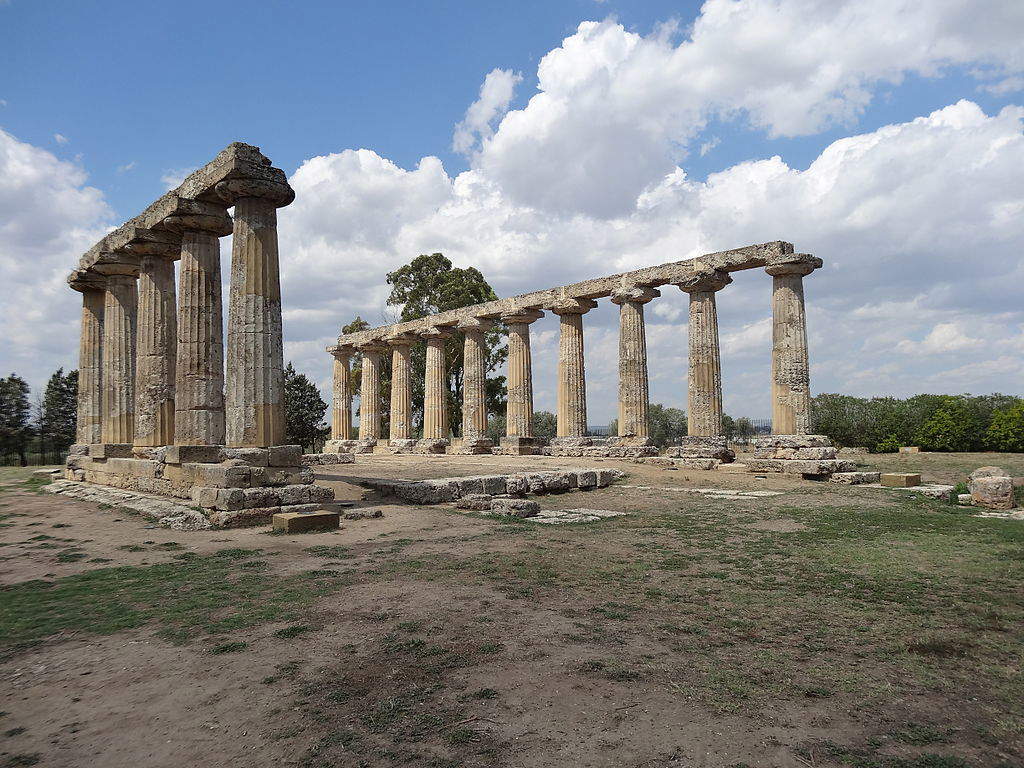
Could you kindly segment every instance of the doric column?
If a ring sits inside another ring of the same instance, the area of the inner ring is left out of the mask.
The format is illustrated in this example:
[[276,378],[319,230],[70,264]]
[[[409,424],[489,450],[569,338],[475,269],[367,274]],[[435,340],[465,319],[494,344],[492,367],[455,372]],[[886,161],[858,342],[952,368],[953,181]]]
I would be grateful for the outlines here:
[[784,254],[770,258],[765,271],[773,277],[772,310],[773,317],[772,334],[772,433],[780,435],[805,435],[811,432],[810,414],[809,363],[803,285],[803,277],[822,265],[821,259],[805,254]]
[[284,443],[285,430],[282,320],[276,209],[290,203],[295,198],[292,189],[283,181],[244,179],[233,179],[218,183],[216,192],[229,204],[234,205],[234,220],[227,336],[226,441],[231,446],[265,447]]
[[560,317],[560,335],[557,396],[557,438],[568,438],[574,441],[580,441],[586,437],[587,425],[586,390],[582,315],[596,306],[596,301],[584,298],[569,298],[557,302],[549,309]]
[[129,250],[140,257],[139,268],[135,380],[134,445],[145,447],[165,446],[175,443],[175,380],[177,329],[177,312],[174,270],[174,260],[180,255],[180,237],[171,232],[147,232],[129,245]]
[[644,304],[661,295],[659,291],[650,286],[634,285],[616,289],[611,295],[611,301],[620,306],[618,436],[633,443],[644,444],[649,441],[649,426],[648,422],[649,392],[644,312]]
[[137,300],[137,278],[131,274],[112,274],[107,277],[104,305],[102,361],[103,365],[102,383],[103,399],[103,415],[101,442],[108,444],[131,444],[134,437],[134,379]]
[[331,352],[334,360],[333,365],[331,440],[352,440],[352,393],[350,363],[350,358],[353,351],[351,347],[345,346],[335,346]]
[[715,293],[731,283],[731,277],[724,271],[708,268],[699,267],[692,275],[677,284],[679,288],[689,294],[689,317],[688,334],[689,338],[688,409],[688,434],[692,437],[720,436],[722,432],[722,393],[719,339]]
[[535,439],[533,435],[533,407],[532,362],[529,325],[543,316],[544,312],[534,309],[525,309],[500,316],[508,329],[507,391],[506,408],[506,436],[500,440],[502,454],[529,455],[535,452]]
[[189,201],[188,210],[165,219],[162,225],[181,234],[179,274],[179,300],[178,333],[176,346],[174,440],[176,445],[223,445],[225,441],[223,318],[219,237],[232,233],[232,222],[223,206]]
[[464,332],[463,361],[462,436],[459,449],[459,453],[481,453],[490,452],[491,442],[486,436],[487,426],[486,394],[487,372],[487,352],[485,335],[493,326],[493,320],[482,318],[469,317],[460,321],[456,326]]
[[397,334],[384,339],[392,350],[389,439],[393,447],[402,447],[402,441],[412,441],[411,353],[411,346],[419,340],[412,334]]
[[361,366],[359,440],[365,443],[374,443],[380,439],[381,422],[380,374],[381,356],[387,348],[379,343],[369,343],[358,347],[362,355]]
[[72,287],[82,293],[82,307],[78,374],[76,443],[83,445],[100,443],[102,434],[102,355],[105,290],[101,287],[102,281],[97,280],[89,283],[72,283]]
[[447,397],[447,378],[445,354],[445,342],[453,334],[449,328],[433,327],[419,334],[426,338],[425,392],[424,409],[424,440],[435,441],[448,440],[450,430]]

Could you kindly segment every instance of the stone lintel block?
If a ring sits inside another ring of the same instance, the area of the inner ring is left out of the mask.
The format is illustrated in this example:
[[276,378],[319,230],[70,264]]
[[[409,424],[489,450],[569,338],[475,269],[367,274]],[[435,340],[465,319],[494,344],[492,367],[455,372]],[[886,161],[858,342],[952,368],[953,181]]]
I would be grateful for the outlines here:
[[285,533],[300,533],[313,531],[332,530],[340,528],[340,514],[335,511],[321,510],[307,513],[295,512],[280,512],[272,515],[272,526],[274,531]]
[[278,446],[272,446],[268,449],[269,453],[269,466],[274,467],[287,467],[302,466],[303,447],[299,445],[280,445]]
[[881,473],[880,480],[881,485],[891,487],[911,487],[921,485],[921,475],[918,473]]
[[490,508],[492,512],[510,517],[523,518],[537,516],[540,512],[540,506],[537,502],[525,499],[509,498],[497,498],[492,500]]
[[837,458],[837,449],[833,447],[802,447],[798,448],[782,447],[756,447],[754,451],[754,458],[801,460],[829,460]]
[[270,461],[270,448],[248,447],[226,447],[221,452],[224,460],[239,461],[251,467],[265,467],[269,465]]
[[815,447],[832,447],[832,441],[825,435],[770,435],[756,438],[754,444],[755,450],[767,448],[792,448]]
[[834,483],[855,485],[856,484],[863,484],[878,483],[880,480],[880,473],[867,471],[864,472],[854,471],[848,472],[836,472],[831,476],[830,481]]
[[165,463],[172,464],[199,463],[219,463],[224,460],[224,446],[220,445],[172,445],[167,447],[164,457]]
[[129,443],[101,444],[91,444],[89,447],[89,457],[93,459],[131,458],[133,446]]

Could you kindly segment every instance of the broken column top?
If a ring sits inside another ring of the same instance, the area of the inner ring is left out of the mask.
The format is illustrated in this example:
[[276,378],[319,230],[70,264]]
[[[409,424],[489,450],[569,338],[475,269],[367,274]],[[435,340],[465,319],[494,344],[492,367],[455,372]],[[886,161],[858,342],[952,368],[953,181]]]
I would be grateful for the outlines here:
[[[152,253],[164,244],[171,253],[173,244],[181,241],[180,217],[201,217],[224,218],[224,211],[228,204],[217,191],[217,185],[227,180],[245,180],[270,184],[290,190],[285,172],[273,166],[256,146],[235,142],[226,147],[211,161],[188,176],[179,186],[160,197],[139,214],[107,234],[81,257],[78,267],[68,277],[69,286],[79,291],[102,286],[103,274],[131,274],[133,261],[137,272],[137,260],[141,253]],[[222,229],[218,234],[228,234],[229,230]]]

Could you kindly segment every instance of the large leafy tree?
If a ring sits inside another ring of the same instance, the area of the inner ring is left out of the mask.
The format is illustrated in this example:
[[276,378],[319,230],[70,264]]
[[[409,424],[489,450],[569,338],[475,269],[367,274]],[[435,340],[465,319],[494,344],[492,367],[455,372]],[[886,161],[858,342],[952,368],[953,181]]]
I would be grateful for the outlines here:
[[1008,452],[1024,452],[1024,400],[1009,408],[993,413],[986,435],[986,445],[992,450]]
[[296,372],[290,361],[284,370],[285,384],[286,435],[287,443],[302,445],[305,450],[314,446],[317,441],[326,435],[327,428],[323,421],[328,404],[321,397],[317,388],[305,375]]
[[66,375],[60,367],[51,376],[45,389],[40,407],[39,422],[39,430],[40,450],[64,450],[75,441],[76,431],[78,377],[77,370],[69,371]]
[[[650,404],[648,412],[649,437],[658,447],[665,447],[673,444],[688,433],[687,417],[684,410],[664,406],[660,404]],[[617,435],[618,425],[617,419],[613,419],[609,424],[609,434],[613,436]]]
[[27,465],[27,447],[33,433],[30,421],[31,413],[29,398],[29,387],[26,381],[13,373],[0,381],[0,451],[7,453],[17,453],[22,467]]

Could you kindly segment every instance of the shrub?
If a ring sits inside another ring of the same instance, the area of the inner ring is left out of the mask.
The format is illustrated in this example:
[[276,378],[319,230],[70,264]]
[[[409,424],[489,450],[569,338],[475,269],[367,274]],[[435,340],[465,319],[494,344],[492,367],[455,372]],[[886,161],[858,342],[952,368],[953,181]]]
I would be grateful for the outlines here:
[[1024,402],[1019,402],[1011,408],[994,412],[988,429],[986,433],[986,446],[992,450],[1007,452],[1024,452]]
[[950,398],[932,414],[916,433],[916,441],[924,450],[935,451],[963,452],[977,450],[982,447],[985,425],[975,409],[970,408],[963,398]]
[[898,451],[900,447],[900,442],[894,434],[890,434],[878,442],[873,448],[873,452],[878,453],[893,453]]

